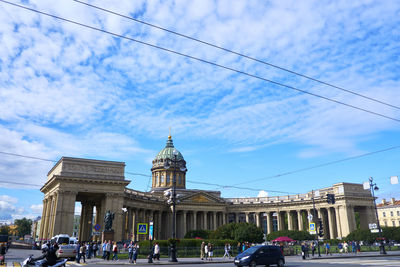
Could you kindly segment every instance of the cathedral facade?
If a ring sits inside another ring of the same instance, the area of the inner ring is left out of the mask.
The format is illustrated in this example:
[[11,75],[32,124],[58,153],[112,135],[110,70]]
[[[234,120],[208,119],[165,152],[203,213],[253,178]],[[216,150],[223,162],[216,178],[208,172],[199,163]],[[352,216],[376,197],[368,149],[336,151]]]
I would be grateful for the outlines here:
[[[165,147],[157,155],[152,163],[152,188],[150,192],[143,192],[127,188],[130,181],[125,180],[125,162],[120,162],[64,157],[60,159],[48,173],[46,182],[40,190],[44,193],[42,218],[39,239],[48,239],[57,234],[68,234],[72,236],[74,217],[75,202],[81,202],[82,207],[79,231],[79,240],[84,241],[94,239],[99,240],[99,234],[104,228],[104,217],[107,211],[114,213],[113,229],[115,241],[138,240],[147,239],[148,235],[138,233],[138,224],[153,222],[155,239],[167,239],[172,237],[172,205],[170,196],[174,183],[179,200],[176,204],[176,234],[178,238],[183,238],[186,232],[192,230],[216,230],[219,226],[232,222],[243,222],[254,223],[268,233],[279,230],[308,230],[309,223],[320,219],[324,226],[324,239],[343,238],[356,228],[356,213],[361,228],[368,229],[368,224],[376,222],[373,198],[369,190],[364,190],[362,184],[338,183],[326,188],[319,189],[317,194],[313,191],[302,194],[270,197],[230,198],[222,198],[220,191],[186,189],[186,162],[183,156],[174,146],[171,136],[169,136]],[[335,204],[326,203],[328,194],[335,194]]]

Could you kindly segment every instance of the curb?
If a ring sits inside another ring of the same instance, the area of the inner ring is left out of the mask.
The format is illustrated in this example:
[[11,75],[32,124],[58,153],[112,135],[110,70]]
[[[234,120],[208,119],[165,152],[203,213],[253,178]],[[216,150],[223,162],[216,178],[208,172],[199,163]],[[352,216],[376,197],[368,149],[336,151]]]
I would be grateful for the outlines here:
[[356,255],[352,255],[336,256],[332,256],[316,257],[308,259],[309,260],[321,260],[338,259],[342,259],[355,258],[359,258],[378,257],[389,257],[400,256],[400,254],[396,253],[396,254],[389,253],[387,254],[374,254]]
[[[173,265],[188,264],[192,265],[193,264],[218,264],[229,263],[233,263],[233,261],[222,261],[218,260],[212,261],[204,261],[199,260],[195,261],[180,261],[176,262],[162,261],[152,262],[154,263],[148,263],[146,260],[145,262],[137,261],[137,264],[156,265]],[[133,264],[126,261],[100,261],[96,262],[90,262],[99,265],[133,265]]]

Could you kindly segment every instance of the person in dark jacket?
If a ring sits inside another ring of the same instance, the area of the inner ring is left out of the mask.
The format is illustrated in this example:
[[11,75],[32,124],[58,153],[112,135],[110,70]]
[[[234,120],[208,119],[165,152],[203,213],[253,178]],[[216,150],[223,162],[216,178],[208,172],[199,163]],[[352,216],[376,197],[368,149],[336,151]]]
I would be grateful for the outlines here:
[[56,264],[58,258],[56,254],[56,253],[59,248],[58,244],[56,243],[53,245],[48,247],[50,248],[46,249],[42,256],[36,258],[32,258],[32,261],[35,262],[35,261],[45,259],[45,261],[43,264],[44,267],[48,267],[47,266]]

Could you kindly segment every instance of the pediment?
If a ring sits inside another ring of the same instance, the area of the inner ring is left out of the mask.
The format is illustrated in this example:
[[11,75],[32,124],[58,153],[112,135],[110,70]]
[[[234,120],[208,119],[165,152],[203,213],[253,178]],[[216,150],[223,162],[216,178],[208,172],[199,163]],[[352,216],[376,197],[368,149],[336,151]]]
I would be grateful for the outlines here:
[[209,203],[207,204],[215,203],[219,203],[223,202],[222,199],[206,193],[204,192],[200,192],[198,193],[197,193],[189,195],[186,196],[181,199],[181,202],[188,203]]

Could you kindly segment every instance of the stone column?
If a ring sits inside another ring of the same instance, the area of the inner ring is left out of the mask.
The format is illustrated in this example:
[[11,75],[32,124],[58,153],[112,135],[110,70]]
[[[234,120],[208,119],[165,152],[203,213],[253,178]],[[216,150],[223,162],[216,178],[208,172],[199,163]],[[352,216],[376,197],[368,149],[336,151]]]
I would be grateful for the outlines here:
[[235,215],[235,222],[238,223],[239,223],[239,214],[241,213],[236,212]]
[[273,232],[273,217],[271,212],[266,212],[267,214],[267,233],[269,234]]
[[50,239],[53,235],[54,237],[54,229],[56,214],[57,206],[58,198],[57,200],[58,194],[56,193],[54,193],[52,199],[52,205],[50,215],[51,215],[50,218],[49,237]]
[[41,240],[45,238],[45,227],[47,216],[46,211],[47,213],[48,199],[46,198],[44,198],[43,201],[42,218],[40,228],[40,232],[39,239]]
[[259,227],[260,227],[260,213],[258,212],[256,212],[255,215],[256,226]]
[[249,223],[250,222],[249,217],[249,212],[245,212],[246,223]]
[[132,224],[133,232],[132,230],[133,237],[133,241],[138,240],[137,231],[136,226],[137,228],[138,216],[138,210],[136,209],[134,209],[132,213]]
[[162,212],[161,209],[158,213],[157,226],[157,239],[161,240],[162,239],[161,234],[162,236]]
[[183,211],[182,212],[183,218],[182,233],[182,238],[184,237],[187,231],[187,211],[185,210]]
[[87,203],[83,202],[82,205],[81,218],[80,223],[79,236],[79,240],[82,241],[89,241],[89,240],[91,233],[92,226],[93,208],[93,204],[91,203]]
[[282,216],[280,211],[277,211],[277,219],[278,231],[285,230],[283,229],[282,220]]
[[193,211],[193,230],[197,230],[197,211]]
[[321,207],[318,211],[321,219],[322,220],[324,236],[325,239],[328,238],[329,232],[329,228],[328,223],[326,219],[325,215],[322,208]]
[[342,224],[340,216],[340,208],[338,205],[336,208],[335,206],[336,221],[337,237],[344,237],[342,233],[342,228],[341,224]]
[[303,231],[304,230],[303,219],[301,210],[298,210],[297,213],[298,225],[298,229],[299,231]]
[[212,229],[215,230],[217,229],[217,214],[214,210],[214,212],[212,212],[213,218],[213,225]]
[[227,214],[224,212],[222,212],[222,225],[225,225],[226,223],[226,218]]
[[294,224],[291,211],[287,211],[288,219],[288,230],[293,230],[293,222]]
[[59,191],[57,195],[57,200],[55,210],[55,218],[54,231],[53,235],[62,234],[67,234],[72,237],[73,230],[74,216],[76,196],[77,192],[65,191]]
[[356,228],[355,222],[354,209],[353,207],[349,205],[350,206],[339,206],[339,212],[336,217],[340,217],[340,221],[341,231],[342,237],[346,236]]
[[207,211],[204,211],[203,214],[203,230],[208,230],[207,215]]
[[329,231],[330,239],[334,239],[338,237],[337,236],[335,229],[337,228],[335,223],[335,219],[334,212],[332,208],[328,208],[328,215],[329,227]]
[[132,228],[132,224],[133,216],[132,212],[133,212],[132,208],[127,208],[127,226],[126,235],[126,239],[132,240],[133,233]]

